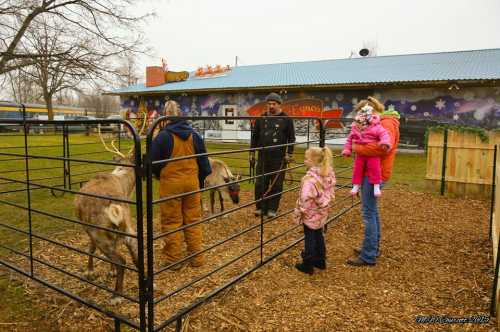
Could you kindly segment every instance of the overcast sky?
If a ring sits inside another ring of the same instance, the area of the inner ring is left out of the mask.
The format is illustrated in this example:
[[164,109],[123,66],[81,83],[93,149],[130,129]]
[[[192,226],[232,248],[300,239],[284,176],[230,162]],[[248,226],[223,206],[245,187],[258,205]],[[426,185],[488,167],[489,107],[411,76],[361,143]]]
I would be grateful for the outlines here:
[[407,54],[490,48],[500,48],[500,0],[421,0],[417,1],[395,0],[351,0],[347,1],[327,0],[255,0],[251,1],[235,0],[150,0],[145,3],[141,1],[139,11],[155,10],[158,16],[148,21],[145,28],[145,33],[150,45],[154,48],[154,57],[141,59],[141,70],[147,65],[159,65],[161,57],[166,57],[170,70],[193,70],[200,66],[234,64],[236,55],[241,65],[306,61],[324,59],[347,58],[352,50],[359,50],[365,42],[376,43],[378,55]]
[[352,51],[359,51],[365,43],[376,45],[378,55],[408,54],[492,48],[500,48],[500,0],[337,0],[140,0],[132,10],[138,13],[157,12],[156,17],[148,19],[143,28],[147,42],[153,49],[153,57],[140,57],[139,70],[143,76],[147,65],[160,65],[162,57],[166,59],[170,70],[178,71],[185,70],[191,71],[201,66],[221,64],[233,66],[238,55],[239,65],[246,65],[347,58]]

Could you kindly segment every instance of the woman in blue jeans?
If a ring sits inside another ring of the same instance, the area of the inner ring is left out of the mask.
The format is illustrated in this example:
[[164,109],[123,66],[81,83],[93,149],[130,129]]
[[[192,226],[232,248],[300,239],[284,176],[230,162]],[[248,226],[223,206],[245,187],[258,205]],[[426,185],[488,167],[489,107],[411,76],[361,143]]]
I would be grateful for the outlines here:
[[[381,231],[380,226],[380,218],[377,199],[374,195],[374,184],[369,183],[368,176],[364,176],[361,190],[362,210],[363,218],[365,230],[363,243],[360,251],[356,250],[359,256],[359,259],[366,264],[361,265],[374,265],[378,256],[380,255],[380,250],[379,246],[380,242],[380,235]],[[383,182],[379,187],[383,188]],[[356,265],[355,263],[350,265]]]
[[[347,264],[354,266],[374,266],[380,254],[381,222],[378,207],[378,199],[374,195],[374,189],[373,184],[370,184],[367,176],[364,176],[361,191],[362,212],[365,229],[364,234],[364,238],[361,249],[354,249],[356,257],[348,260]],[[384,106],[376,99],[368,96],[367,100],[360,101],[355,107],[355,111],[367,105],[371,106],[381,115],[381,124],[388,132],[391,138],[391,149],[388,151],[379,146],[376,142],[363,145],[355,145],[353,149],[355,153],[367,156],[378,156],[381,158],[382,178],[382,182],[381,186],[388,181],[391,175],[397,147],[399,140],[399,114],[393,109],[384,112]]]

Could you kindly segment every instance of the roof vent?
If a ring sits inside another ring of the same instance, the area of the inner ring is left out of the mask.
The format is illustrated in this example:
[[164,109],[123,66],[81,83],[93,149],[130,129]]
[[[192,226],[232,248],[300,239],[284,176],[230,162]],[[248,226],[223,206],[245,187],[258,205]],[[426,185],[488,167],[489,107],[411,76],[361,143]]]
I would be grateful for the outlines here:
[[359,55],[362,57],[365,57],[369,55],[370,54],[370,50],[368,48],[364,48],[359,51]]
[[364,42],[361,48],[357,49],[351,50],[349,58],[360,58],[373,57],[377,55],[377,43],[375,42]]

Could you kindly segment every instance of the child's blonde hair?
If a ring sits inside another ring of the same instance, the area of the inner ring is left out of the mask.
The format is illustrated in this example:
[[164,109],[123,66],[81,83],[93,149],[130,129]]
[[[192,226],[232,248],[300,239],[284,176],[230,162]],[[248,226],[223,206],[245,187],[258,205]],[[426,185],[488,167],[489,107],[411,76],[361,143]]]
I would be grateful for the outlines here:
[[310,155],[311,158],[315,165],[321,167],[319,172],[320,176],[327,176],[330,170],[332,162],[333,156],[331,150],[327,147],[312,147],[307,149],[305,153]]

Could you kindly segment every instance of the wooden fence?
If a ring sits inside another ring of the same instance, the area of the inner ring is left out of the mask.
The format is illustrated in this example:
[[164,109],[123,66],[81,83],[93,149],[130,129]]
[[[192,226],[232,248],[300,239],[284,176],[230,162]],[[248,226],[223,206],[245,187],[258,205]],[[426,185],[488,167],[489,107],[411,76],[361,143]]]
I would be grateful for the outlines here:
[[430,132],[428,137],[427,166],[426,178],[430,186],[441,192],[458,196],[491,199],[490,222],[490,229],[489,234],[492,245],[492,261],[494,268],[494,277],[491,298],[490,314],[496,316],[500,329],[500,320],[499,313],[500,301],[499,297],[500,293],[499,281],[500,263],[498,256],[500,245],[500,168],[498,161],[498,148],[500,144],[500,135],[497,131],[488,133],[488,140],[484,143],[476,133],[460,132],[449,130],[434,132]]
[[493,165],[494,149],[496,144],[500,144],[500,135],[496,132],[488,133],[489,137],[488,142],[483,142],[477,133],[460,132],[449,130],[433,131],[429,133],[427,149],[427,165],[426,178],[429,189],[439,191],[443,194],[445,193],[462,197],[490,199],[493,176]]

